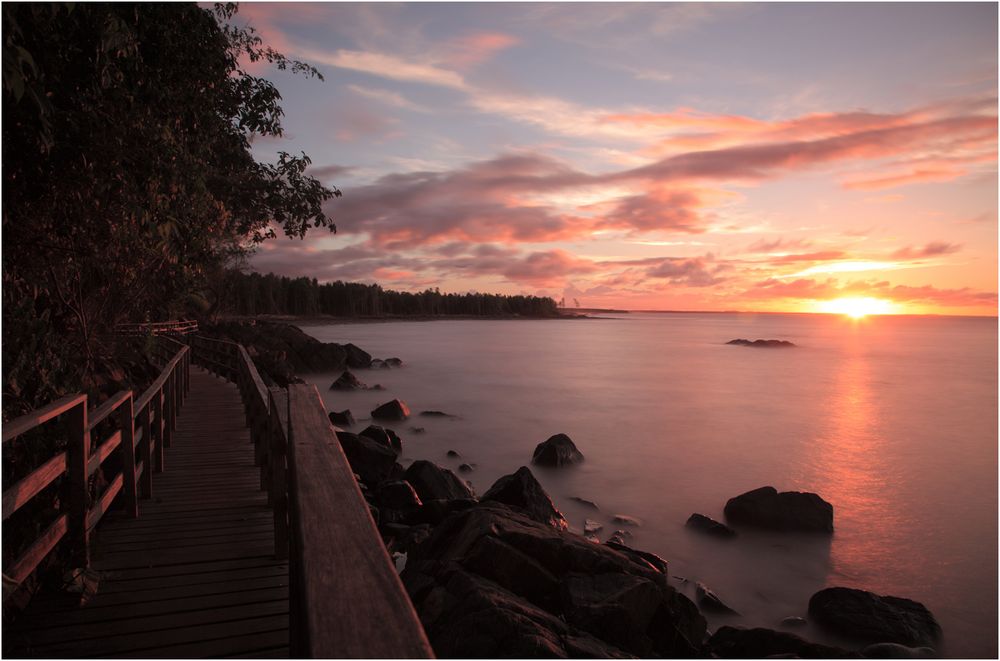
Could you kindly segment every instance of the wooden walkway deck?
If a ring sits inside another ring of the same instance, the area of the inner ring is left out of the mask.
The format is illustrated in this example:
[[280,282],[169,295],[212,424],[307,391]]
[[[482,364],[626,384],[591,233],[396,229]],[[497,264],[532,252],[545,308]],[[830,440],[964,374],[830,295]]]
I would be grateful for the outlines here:
[[38,598],[4,633],[5,657],[130,657],[134,658],[287,657],[289,649],[288,562],[273,559],[274,524],[266,493],[259,489],[260,479],[237,387],[198,368],[191,368],[190,394],[181,412],[171,447],[166,450],[164,473],[155,475],[152,499],[140,501],[140,519],[130,519],[114,511],[98,526],[92,568],[102,576],[98,593],[81,608],[54,597]]

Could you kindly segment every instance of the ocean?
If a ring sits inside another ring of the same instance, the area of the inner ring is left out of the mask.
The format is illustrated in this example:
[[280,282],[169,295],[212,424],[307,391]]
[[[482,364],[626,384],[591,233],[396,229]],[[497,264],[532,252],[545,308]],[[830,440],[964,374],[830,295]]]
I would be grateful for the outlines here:
[[[809,597],[824,586],[849,586],[921,601],[935,614],[945,634],[938,651],[952,657],[997,657],[997,429],[997,318],[875,316],[854,320],[841,316],[728,313],[630,313],[591,319],[539,320],[459,320],[303,326],[304,331],[326,342],[352,342],[379,358],[400,357],[402,369],[356,371],[362,382],[384,385],[385,391],[338,392],[327,389],[337,374],[305,375],[318,386],[328,409],[351,409],[362,430],[372,408],[395,397],[407,402],[414,416],[393,427],[404,440],[403,463],[426,458],[455,471],[462,462],[476,467],[464,475],[480,495],[498,478],[530,463],[534,446],[556,433],[567,433],[586,457],[578,466],[532,471],[578,532],[588,517],[604,524],[601,540],[622,527],[611,519],[619,513],[640,519],[627,543],[659,554],[670,563],[671,584],[693,597],[696,580],[710,586],[740,616],[708,616],[710,629],[726,624],[775,628],[784,616],[805,616]],[[703,536],[684,528],[694,511],[722,520],[727,499],[764,485],[818,493],[835,507],[833,537],[743,531],[731,542]],[[725,344],[734,338],[790,340],[796,348],[754,348]],[[818,642],[843,643],[811,625],[794,632]],[[455,418],[420,417],[421,410],[442,410]],[[596,501],[601,511],[590,510],[572,497]]]

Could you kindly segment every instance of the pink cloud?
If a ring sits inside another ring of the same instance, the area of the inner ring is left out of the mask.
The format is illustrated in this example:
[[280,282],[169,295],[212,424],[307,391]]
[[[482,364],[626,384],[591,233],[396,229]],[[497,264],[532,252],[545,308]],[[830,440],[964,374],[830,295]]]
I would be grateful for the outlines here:
[[461,70],[472,68],[490,59],[497,53],[518,44],[521,41],[514,36],[502,33],[481,31],[459,37],[447,43],[443,48],[444,54],[442,58],[449,65]]

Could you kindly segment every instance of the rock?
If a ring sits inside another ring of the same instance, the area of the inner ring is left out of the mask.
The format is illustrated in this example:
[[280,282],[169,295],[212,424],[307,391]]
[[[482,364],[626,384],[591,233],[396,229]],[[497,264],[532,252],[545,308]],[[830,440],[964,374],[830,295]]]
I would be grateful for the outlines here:
[[576,496],[571,496],[570,499],[591,509],[595,510],[599,510],[598,506],[595,502]]
[[360,433],[360,435],[370,438],[392,449],[398,456],[402,451],[402,442],[399,436],[393,430],[374,425],[371,425]]
[[369,387],[369,390],[378,391],[382,391],[386,389],[380,384],[376,384],[374,385]]
[[386,368],[398,368],[402,366],[403,362],[400,358],[396,357],[391,357],[384,360],[383,363]]
[[411,426],[410,431],[415,434],[422,434],[426,432],[425,428],[421,427],[412,427]]
[[860,642],[879,643],[894,643],[912,647],[931,646],[941,638],[941,628],[932,614],[923,604],[912,600],[891,596],[881,596],[866,591],[840,587],[831,587],[818,592],[811,597],[808,609],[809,616],[814,622],[835,633]]
[[727,520],[732,524],[752,526],[781,531],[796,531],[833,533],[833,506],[816,494],[805,492],[777,492],[775,488],[767,486],[740,495],[729,500],[726,505],[724,511]]
[[433,530],[430,538],[411,552],[402,577],[436,653],[441,658],[553,657],[696,656],[705,633],[705,621],[691,601],[666,584],[661,573],[605,545],[594,544],[577,535],[534,520],[498,502],[488,501],[449,517]]
[[498,502],[517,509],[533,520],[553,527],[559,530],[565,530],[569,527],[566,519],[553,503],[538,481],[527,467],[522,466],[515,473],[499,478],[482,497],[483,502]]
[[329,414],[330,423],[334,425],[351,426],[355,425],[355,420],[350,410],[349,409],[340,412],[332,411]]
[[346,391],[361,390],[367,389],[367,386],[362,382],[350,371],[344,371],[330,386],[330,390]]
[[347,355],[346,362],[349,367],[358,368],[363,368],[369,366],[371,362],[371,355],[350,343],[343,346]]
[[709,588],[704,583],[698,582],[696,585],[696,596],[699,606],[704,610],[719,614],[738,615],[739,613],[727,605]]
[[427,417],[457,418],[457,416],[440,411],[434,410],[424,410],[419,413],[420,416]]
[[628,556],[637,563],[651,568],[663,575],[662,580],[665,582],[668,575],[668,562],[654,553],[635,549],[613,539],[609,539],[605,544]]
[[394,399],[379,406],[371,412],[372,419],[379,419],[395,421],[402,421],[409,417],[410,411],[406,404],[398,399]]
[[721,658],[764,658],[790,654],[800,658],[860,658],[857,653],[834,647],[813,643],[791,633],[761,628],[746,629],[729,626],[722,626],[711,636],[706,645],[707,650]]
[[459,472],[465,473],[472,472],[475,468],[475,464],[462,463],[458,468]]
[[774,340],[764,340],[760,339],[752,341],[745,339],[735,339],[725,343],[729,345],[736,345],[763,348],[786,348],[795,347],[796,345],[790,341]]
[[640,519],[626,515],[618,514],[613,516],[613,521],[620,524],[635,527],[639,527],[643,524]]
[[461,456],[457,451],[451,450],[446,451],[446,456],[452,458],[457,458]]
[[353,471],[360,476],[363,481],[372,486],[391,477],[401,469],[396,462],[397,454],[393,449],[370,438],[345,432],[339,430],[337,437]]
[[419,511],[419,515],[416,520],[422,522],[435,526],[439,524],[447,517],[456,512],[464,511],[476,505],[477,501],[473,498],[464,498],[447,500],[441,499],[424,501],[424,505]]
[[384,368],[384,361],[380,359],[372,359],[369,363],[368,367],[374,369],[379,369]]
[[731,528],[702,514],[695,513],[690,516],[685,525],[690,529],[710,535],[725,538],[732,538],[736,533]]
[[602,543],[599,537],[596,533],[585,533],[584,536],[585,539],[596,544]]
[[888,659],[904,659],[937,658],[937,652],[933,648],[927,647],[909,647],[893,643],[879,643],[870,645],[862,650],[862,654],[865,658]]
[[784,618],[780,621],[780,626],[787,628],[797,628],[802,627],[807,625],[808,623],[806,619],[798,616],[792,616]]
[[556,434],[537,446],[533,454],[532,463],[543,466],[554,467],[576,463],[584,459],[583,454],[579,452],[572,440],[564,434]]
[[584,528],[584,534],[590,534],[599,532],[603,529],[603,525],[600,523],[591,519],[585,519]]
[[404,511],[411,510],[422,506],[422,502],[417,493],[413,488],[411,484],[405,480],[384,482],[379,486],[377,498],[381,507]]
[[614,531],[609,539],[607,543],[617,543],[625,546],[625,540],[632,537],[631,531],[619,529]]
[[404,474],[405,479],[411,484],[423,501],[439,499],[445,500],[474,498],[475,494],[467,484],[451,471],[426,460],[418,460],[409,466]]

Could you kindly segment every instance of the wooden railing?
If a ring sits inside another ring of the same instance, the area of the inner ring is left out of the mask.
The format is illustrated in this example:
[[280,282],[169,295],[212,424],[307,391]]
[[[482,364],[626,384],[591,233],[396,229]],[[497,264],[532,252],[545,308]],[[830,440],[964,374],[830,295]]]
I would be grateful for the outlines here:
[[290,641],[292,657],[331,658],[431,658],[433,654],[421,624],[390,559],[328,417],[318,390],[313,385],[291,385],[286,389],[266,387],[245,347],[236,343],[197,336],[187,336],[195,362],[237,385],[242,398],[261,476],[261,488],[266,490],[274,512],[275,553],[289,559],[290,589]]
[[[152,474],[164,469],[164,448],[170,446],[178,411],[189,388],[190,348],[165,336],[159,340],[170,347],[172,354],[156,381],[136,400],[131,390],[120,391],[96,408],[89,408],[86,394],[70,395],[3,425],[2,442],[6,453],[17,438],[34,429],[59,418],[66,420],[68,432],[65,449],[3,491],[2,508],[4,521],[60,478],[68,481],[68,488],[60,499],[60,514],[24,551],[3,570],[5,577],[20,586],[64,538],[68,542],[73,567],[87,567],[90,559],[90,534],[120,492],[126,514],[131,517],[139,517],[139,499],[151,497],[153,490]],[[91,502],[90,479],[116,450],[121,458],[121,471],[109,478],[104,491]],[[92,436],[105,420],[114,424],[112,429],[94,448]]]
[[174,320],[165,322],[154,322],[123,324],[118,324],[115,328],[115,334],[120,335],[150,335],[173,334],[184,335],[197,332],[199,328],[197,320]]

